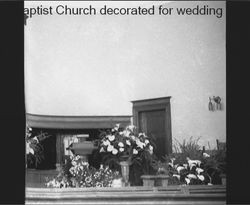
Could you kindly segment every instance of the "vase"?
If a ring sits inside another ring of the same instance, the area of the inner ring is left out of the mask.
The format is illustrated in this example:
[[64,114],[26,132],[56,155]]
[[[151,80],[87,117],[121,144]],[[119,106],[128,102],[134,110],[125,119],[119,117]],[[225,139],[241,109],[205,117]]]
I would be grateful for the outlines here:
[[124,184],[124,186],[129,186],[129,170],[130,162],[128,161],[121,161],[120,163],[122,176]]

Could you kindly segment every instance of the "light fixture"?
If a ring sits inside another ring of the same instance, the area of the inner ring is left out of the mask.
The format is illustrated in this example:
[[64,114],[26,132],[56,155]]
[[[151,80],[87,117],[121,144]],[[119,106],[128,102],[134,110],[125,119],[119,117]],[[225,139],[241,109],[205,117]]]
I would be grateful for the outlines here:
[[208,106],[209,111],[222,110],[222,106],[221,99],[218,95],[217,97],[213,96],[214,97],[209,97],[209,101]]

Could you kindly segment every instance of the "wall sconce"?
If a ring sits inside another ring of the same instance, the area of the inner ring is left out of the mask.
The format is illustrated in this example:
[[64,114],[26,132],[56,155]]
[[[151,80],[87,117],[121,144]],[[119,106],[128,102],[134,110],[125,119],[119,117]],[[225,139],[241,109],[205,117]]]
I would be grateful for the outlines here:
[[209,97],[209,103],[208,105],[209,111],[222,110],[222,106],[221,99],[218,95],[217,97],[213,96],[214,97]]

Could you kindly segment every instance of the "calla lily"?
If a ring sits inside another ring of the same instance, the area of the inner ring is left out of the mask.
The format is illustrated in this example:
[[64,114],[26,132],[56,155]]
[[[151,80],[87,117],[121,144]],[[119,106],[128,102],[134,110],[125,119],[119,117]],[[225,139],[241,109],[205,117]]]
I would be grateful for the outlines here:
[[178,166],[177,168],[177,172],[180,173],[181,170],[186,169],[182,166]]
[[192,174],[188,174],[187,177],[190,179],[197,179],[196,175]]
[[189,184],[190,184],[190,180],[191,181],[189,178],[185,178],[186,183]]
[[206,178],[202,175],[197,175],[198,178],[202,181],[206,180],[204,179]]
[[197,169],[196,167],[196,172],[197,172],[199,176],[200,174],[200,173],[204,171],[204,170],[198,167]]
[[180,175],[174,174],[173,173],[173,177],[177,177],[178,179],[179,181],[180,179]]

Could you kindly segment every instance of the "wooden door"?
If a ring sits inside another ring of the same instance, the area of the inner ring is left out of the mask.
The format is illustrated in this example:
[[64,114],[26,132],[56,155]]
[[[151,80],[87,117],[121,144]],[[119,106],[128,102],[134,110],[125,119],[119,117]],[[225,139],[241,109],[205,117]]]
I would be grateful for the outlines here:
[[143,111],[139,112],[139,130],[140,132],[144,132],[149,136],[153,137],[155,141],[156,148],[154,151],[157,157],[161,158],[161,157],[166,155],[168,153],[167,146],[166,134],[165,125],[166,114],[164,109],[160,109],[162,110]]
[[170,97],[164,97],[162,98],[158,98],[132,101],[133,105],[133,124],[137,127],[139,132],[144,132],[148,135],[154,137],[156,146],[154,152],[159,159],[162,159],[165,155],[169,155],[172,151],[172,143],[171,120]]

